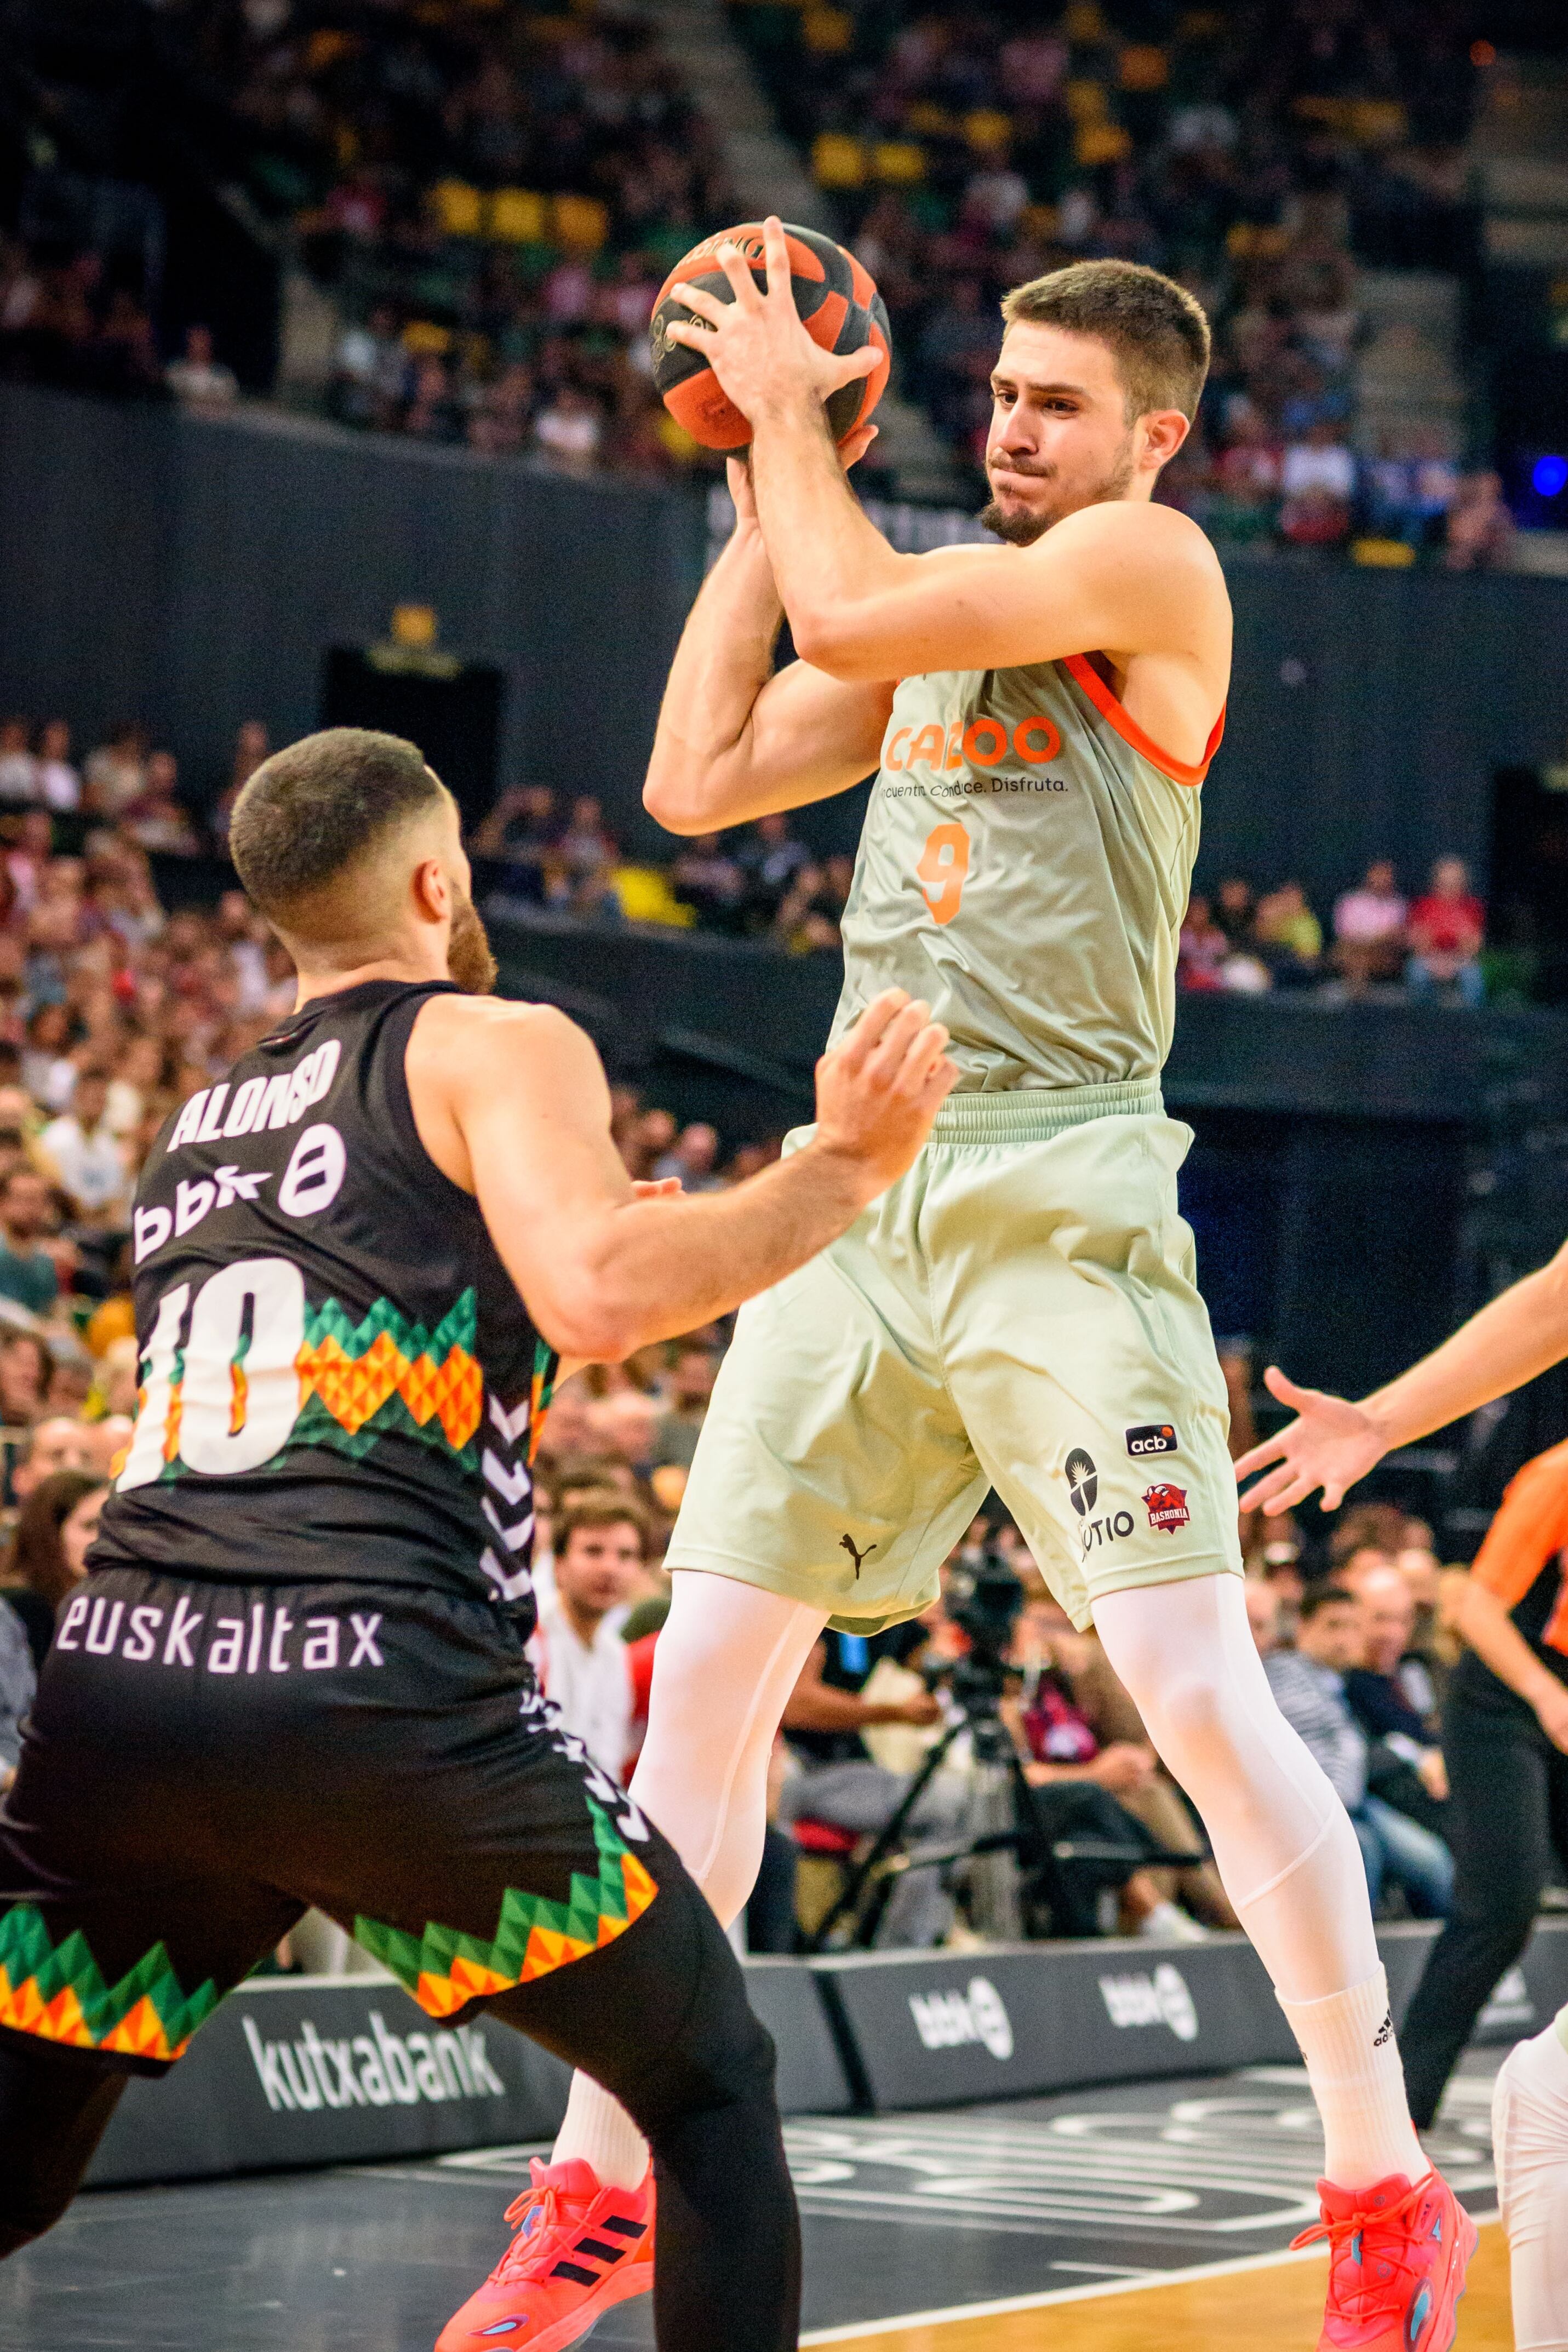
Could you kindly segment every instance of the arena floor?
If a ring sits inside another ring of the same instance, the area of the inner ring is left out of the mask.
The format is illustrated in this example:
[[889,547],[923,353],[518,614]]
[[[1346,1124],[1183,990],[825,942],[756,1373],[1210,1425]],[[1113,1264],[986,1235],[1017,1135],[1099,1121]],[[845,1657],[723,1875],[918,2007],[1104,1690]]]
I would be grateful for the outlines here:
[[[1267,2067],[1229,2076],[898,2117],[795,2119],[786,2129],[805,2225],[806,2284],[804,2344],[903,2352],[1013,2352],[1049,2340],[1056,2352],[1133,2352],[1179,2342],[1283,2352],[1315,2342],[1322,2255],[1286,2256],[1289,2238],[1314,2218],[1320,2141],[1302,2073]],[[528,2149],[511,2147],[437,2160],[151,2190],[104,2190],[84,2196],[55,2233],[0,2273],[0,2352],[429,2352],[443,2321],[500,2248],[500,2210],[526,2174]],[[1495,2056],[1478,2056],[1456,2082],[1431,2150],[1479,2218],[1494,2207],[1488,2110]],[[1510,2344],[1501,2232],[1489,2230],[1462,2323],[1460,2347],[1500,2352]],[[639,2302],[606,2316],[593,2338],[594,2352],[644,2352],[653,2342],[648,2305]]]

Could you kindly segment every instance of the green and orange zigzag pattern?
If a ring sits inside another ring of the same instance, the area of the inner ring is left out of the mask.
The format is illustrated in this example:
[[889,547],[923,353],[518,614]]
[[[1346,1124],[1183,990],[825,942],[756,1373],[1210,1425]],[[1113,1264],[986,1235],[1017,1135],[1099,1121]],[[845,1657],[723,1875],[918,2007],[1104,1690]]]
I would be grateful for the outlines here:
[[158,1941],[112,1988],[107,1984],[80,1930],[73,1931],[57,1949],[38,1910],[21,1904],[0,1916],[0,2025],[79,2049],[104,2051],[167,2062],[179,2058],[196,2030],[216,2008],[219,1996],[211,1979],[186,1998],[163,1944]]
[[596,1878],[573,1872],[566,1903],[507,1888],[496,1936],[489,1943],[431,1922],[419,1937],[360,1916],[353,1924],[356,1939],[396,1976],[430,2016],[447,2017],[475,1999],[525,1984],[613,1942],[650,1906],[658,1889],[650,1874],[625,1844],[609,1815],[588,1795],[599,1862]]

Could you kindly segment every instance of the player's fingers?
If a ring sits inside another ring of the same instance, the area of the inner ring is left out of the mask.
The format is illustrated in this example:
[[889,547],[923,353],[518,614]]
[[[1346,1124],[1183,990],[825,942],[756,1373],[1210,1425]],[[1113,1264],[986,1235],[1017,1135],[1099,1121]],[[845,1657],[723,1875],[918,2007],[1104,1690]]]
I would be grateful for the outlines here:
[[782,293],[794,309],[792,277],[786,236],[782,221],[776,215],[768,215],[763,224],[763,247],[768,296],[776,298]]
[[858,351],[842,355],[834,361],[835,380],[830,389],[836,390],[873,372],[880,362],[881,354],[877,346],[867,344]]
[[922,1090],[932,1069],[944,1054],[949,1041],[949,1033],[943,1024],[928,1023],[916,1034],[906,1050],[896,1083],[902,1091],[918,1096]]
[[847,1073],[858,1073],[896,1014],[909,1001],[905,991],[890,989],[879,992],[866,1007],[837,1049],[841,1066]]
[[1285,1453],[1285,1433],[1281,1432],[1260,1443],[1237,1460],[1234,1466],[1237,1483],[1272,1463],[1282,1460]]
[[1295,1475],[1288,1465],[1283,1465],[1242,1493],[1237,1500],[1242,1510],[1261,1509],[1271,1512],[1280,1507],[1278,1498],[1292,1481]]
[[762,300],[751,266],[733,244],[727,242],[719,247],[716,257],[724,275],[734,291],[736,306],[743,310],[758,310]]
[[664,330],[666,340],[699,351],[710,350],[713,342],[713,330],[697,320],[678,320],[668,321]]
[[717,326],[725,311],[733,307],[706,289],[682,281],[670,289],[670,298],[678,300],[699,316]]
[[899,1010],[889,1023],[869,1056],[868,1074],[882,1084],[896,1084],[910,1049],[930,1019],[930,1006],[921,1000],[914,1000]]
[[1263,1378],[1266,1387],[1279,1401],[1300,1411],[1315,1399],[1319,1392],[1298,1386],[1277,1366],[1271,1365],[1266,1368]]
[[867,452],[879,435],[879,427],[874,424],[859,426],[837,445],[840,462],[846,471],[849,470]]

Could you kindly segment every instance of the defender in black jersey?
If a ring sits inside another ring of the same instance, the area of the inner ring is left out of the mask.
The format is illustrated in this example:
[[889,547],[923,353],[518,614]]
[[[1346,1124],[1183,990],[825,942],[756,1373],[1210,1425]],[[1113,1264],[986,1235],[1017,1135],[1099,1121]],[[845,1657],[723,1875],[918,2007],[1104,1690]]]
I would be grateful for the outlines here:
[[[652,2142],[660,2205],[658,2340],[682,2352],[766,2352],[795,2341],[799,2248],[771,2085],[772,2058],[725,1938],[670,1847],[557,1724],[530,1675],[531,1459],[558,1355],[613,1355],[707,1319],[805,1261],[910,1161],[951,1080],[925,1008],[889,997],[819,1076],[819,1142],[726,1197],[638,1197],[609,1144],[607,1088],[587,1041],[551,1011],[477,1002],[442,975],[489,971],[450,800],[411,745],[336,730],[265,762],[237,804],[232,840],[241,875],[300,963],[297,1013],[171,1119],[147,1158],[133,1212],[140,1410],[82,1588],[62,1613],[0,1830],[0,2252],[47,2229],[74,2191],[128,2072],[165,2071],[222,1998],[311,1904],[341,1921],[443,2022],[487,2007],[612,2087]],[[628,2286],[652,2199],[628,2191],[567,2276],[589,2279],[595,2296],[530,2345],[565,2343]]]

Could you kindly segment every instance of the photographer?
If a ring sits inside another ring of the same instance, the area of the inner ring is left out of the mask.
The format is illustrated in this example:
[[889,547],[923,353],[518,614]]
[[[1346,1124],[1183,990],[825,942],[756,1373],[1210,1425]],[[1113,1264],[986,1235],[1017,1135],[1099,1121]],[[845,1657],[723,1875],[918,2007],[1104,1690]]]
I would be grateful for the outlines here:
[[[942,1706],[927,1688],[888,1700],[861,1696],[881,1660],[905,1666],[928,1643],[927,1628],[917,1621],[865,1637],[826,1630],[808,1659],[783,1715],[783,1730],[800,1769],[784,1784],[778,1810],[782,1826],[810,1820],[860,1835],[875,1834],[889,1821],[909,1790],[911,1778],[874,1763],[861,1734],[888,1724],[930,1728],[942,1722]],[[912,1868],[902,1874],[883,1915],[876,1938],[879,1947],[928,1946],[941,1941],[952,1921],[952,1905],[935,1871]],[[939,1772],[923,1792],[908,1823],[914,1835],[945,1842],[961,1833],[968,1811],[968,1788],[955,1774]]]

